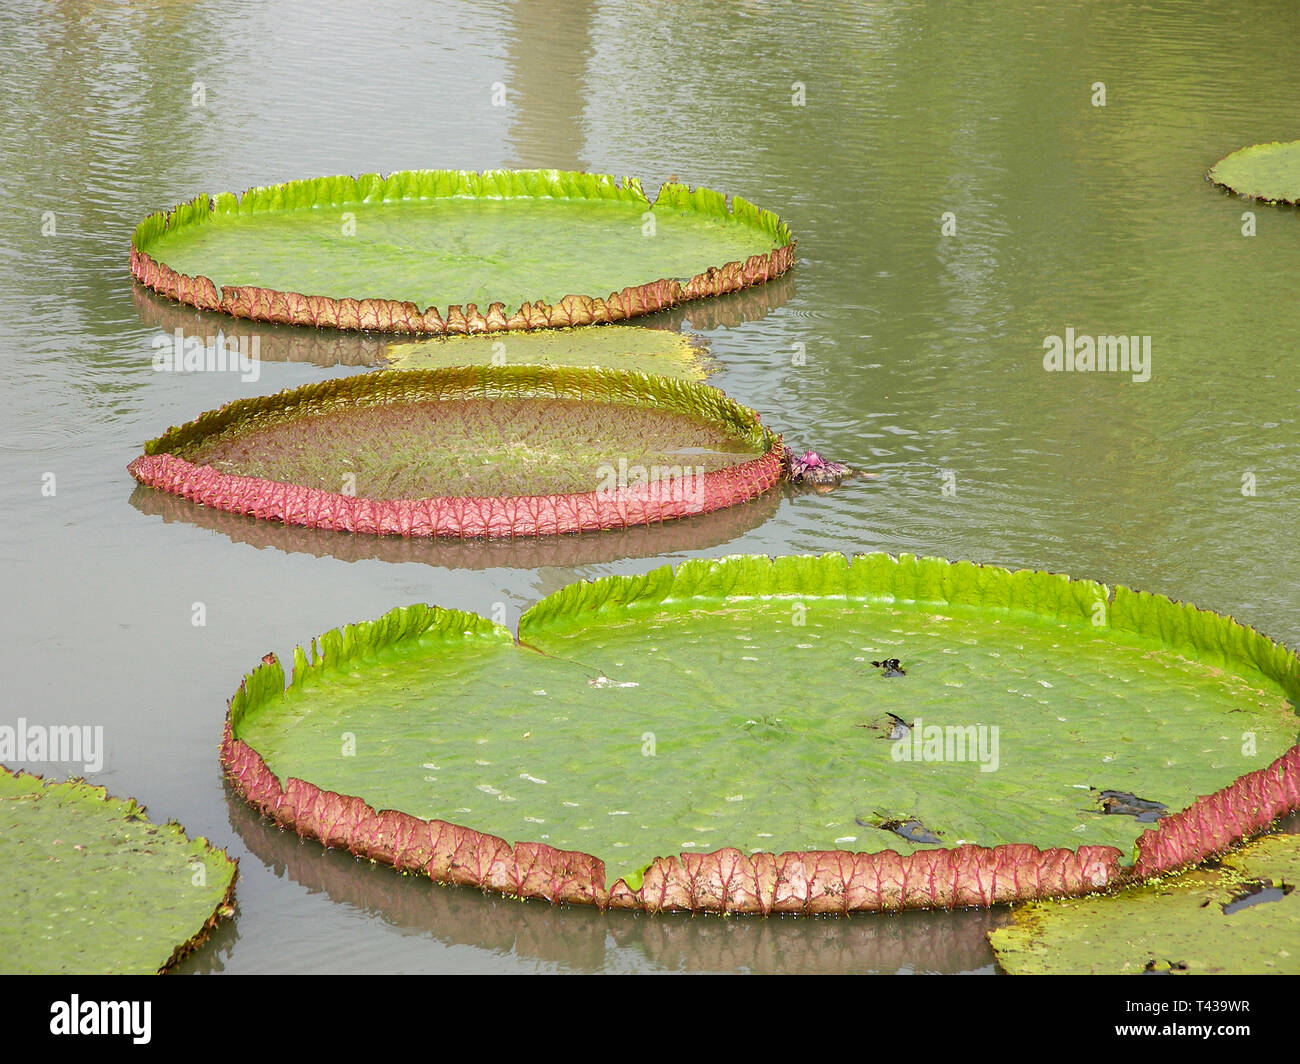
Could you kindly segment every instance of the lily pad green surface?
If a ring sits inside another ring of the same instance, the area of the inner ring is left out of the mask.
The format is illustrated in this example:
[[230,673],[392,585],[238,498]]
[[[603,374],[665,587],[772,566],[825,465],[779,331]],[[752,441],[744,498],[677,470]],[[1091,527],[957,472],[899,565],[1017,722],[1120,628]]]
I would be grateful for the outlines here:
[[238,863],[200,837],[189,839],[178,823],[154,824],[135,800],[110,797],[104,789],[78,780],[56,783],[0,766],[0,937],[0,972],[37,974],[152,974],[165,970],[202,940],[219,919],[230,914]]
[[1240,195],[1269,202],[1294,204],[1300,200],[1300,140],[1284,143],[1276,142],[1251,146],[1230,154],[1214,166],[1208,173],[1209,180]]
[[[818,558],[730,558],[568,586],[525,613],[517,636],[472,615],[417,606],[322,637],[315,661],[300,649],[288,693],[277,663],[254,672],[231,704],[229,738],[256,752],[274,776],[425,819],[437,818],[493,835],[594,855],[635,892],[654,857],[735,848],[744,854],[836,851],[913,853],[939,847],[1030,845],[1043,849],[1101,847],[1129,853],[1146,824],[1102,812],[1101,790],[1127,790],[1177,810],[1288,753],[1297,735],[1295,655],[1234,622],[1164,600],[1088,581],[929,559],[830,555]],[[871,662],[897,658],[905,674],[888,676]],[[895,832],[893,826],[914,821],[925,831]],[[907,722],[901,743],[890,721]]]
[[600,368],[703,381],[712,368],[701,340],[673,331],[629,326],[606,327],[553,330],[505,335],[489,334],[443,338],[391,345],[385,354],[386,363],[392,369],[433,369],[469,365],[532,365]]
[[180,301],[245,317],[320,326],[441,334],[580,325],[620,320],[691,299],[733,291],[780,274],[793,265],[793,239],[780,219],[737,196],[729,205],[721,193],[668,183],[652,205],[636,180],[553,170],[499,171],[415,171],[310,179],[210,198],[206,195],[139,223],[133,238],[132,271],[142,283]]
[[1260,838],[1212,866],[1169,877],[1115,895],[1038,902],[1016,910],[1013,923],[988,934],[1000,967],[1012,974],[1138,974],[1149,971],[1194,974],[1300,974],[1300,894],[1291,889],[1300,884],[1300,835],[1275,835]]

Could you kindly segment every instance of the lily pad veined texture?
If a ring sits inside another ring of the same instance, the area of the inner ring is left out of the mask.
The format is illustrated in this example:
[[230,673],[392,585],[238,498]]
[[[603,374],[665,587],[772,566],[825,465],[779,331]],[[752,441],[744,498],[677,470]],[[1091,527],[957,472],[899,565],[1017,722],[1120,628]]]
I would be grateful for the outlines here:
[[430,371],[390,371],[331,380],[266,397],[235,401],[149,442],[129,470],[142,483],[220,509],[296,525],[364,533],[474,537],[542,535],[649,524],[742,503],[774,487],[781,477],[781,440],[760,424],[758,416],[711,387],[693,382],[602,370],[524,367],[469,367]]
[[1273,203],[1295,204],[1300,201],[1300,141],[1259,144],[1241,149],[1220,160],[1207,174],[1209,180],[1239,195]]
[[[231,702],[222,757],[233,784],[257,809],[308,836],[430,877],[527,896],[613,907],[771,912],[832,912],[965,905],[1081,893],[1196,863],[1300,804],[1295,654],[1230,620],[1156,597],[1067,577],[910,557],[829,555],[818,558],[734,557],[568,586],[524,614],[518,636],[469,614],[416,605],[328,634],[296,654],[291,686],[274,658],[249,675]],[[893,713],[924,737],[927,726],[1000,730],[998,764],[974,756],[901,758],[878,724]],[[1152,827],[1102,811],[1096,795],[1109,787],[1130,790],[1181,811]],[[886,830],[913,818],[938,838],[933,846]],[[906,675],[887,678],[870,665],[879,658],[901,658]],[[1255,753],[1243,756],[1239,732],[1255,730]],[[337,736],[353,734],[356,748],[342,756]],[[1093,625],[1098,601],[1106,605],[1107,624]]]
[[104,789],[78,780],[56,783],[0,766],[0,901],[7,918],[0,926],[0,971],[36,974],[151,974],[166,970],[205,938],[210,928],[230,912],[238,864],[201,837],[190,839],[178,823],[154,824],[134,800],[109,797]]
[[136,280],[174,300],[244,318],[321,327],[445,335],[609,323],[767,281],[793,266],[795,245],[788,229],[776,216],[739,197],[669,183],[651,204],[635,179],[550,170],[465,172],[426,170],[310,179],[213,197],[206,195],[140,222],[132,238],[131,269]]

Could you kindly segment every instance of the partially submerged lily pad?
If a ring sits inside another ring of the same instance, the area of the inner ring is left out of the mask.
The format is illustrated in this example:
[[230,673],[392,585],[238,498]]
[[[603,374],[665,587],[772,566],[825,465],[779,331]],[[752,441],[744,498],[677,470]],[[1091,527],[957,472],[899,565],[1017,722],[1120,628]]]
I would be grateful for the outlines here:
[[551,367],[587,367],[636,372],[692,380],[704,380],[712,367],[701,340],[669,330],[629,326],[551,330],[502,336],[494,334],[440,338],[392,345],[384,355],[389,366],[395,369],[432,369],[463,366],[537,365]]
[[395,371],[332,380],[267,397],[235,401],[151,442],[129,468],[138,481],[216,508],[309,527],[402,535],[487,536],[542,535],[655,523],[741,503],[774,487],[781,475],[781,439],[762,427],[756,414],[714,389],[693,382],[611,371],[526,367],[470,367],[428,371]]
[[134,800],[109,797],[105,789],[78,780],[56,783],[0,766],[0,911],[0,972],[36,974],[151,974],[164,971],[201,942],[215,922],[230,914],[238,863],[200,837],[189,840],[178,823],[154,824]]
[[1260,144],[1241,149],[1220,160],[1207,174],[1209,180],[1239,195],[1268,202],[1294,204],[1300,201],[1300,141]]
[[991,931],[989,938],[1000,967],[1012,974],[1137,974],[1148,973],[1239,974],[1300,973],[1300,896],[1291,888],[1300,883],[1300,835],[1274,835],[1261,838],[1208,867],[1157,880],[1115,895],[1034,903],[1016,911],[1011,925]]
[[[1148,595],[1060,576],[915,557],[737,557],[570,585],[525,613],[517,636],[470,614],[415,605],[326,635],[296,655],[291,686],[274,658],[249,675],[231,702],[222,758],[234,786],[257,808],[304,835],[440,879],[521,895],[622,907],[818,912],[964,905],[1085,892],[1200,860],[1300,804],[1296,655],[1231,620]],[[1092,788],[1130,791],[1182,811],[1152,827],[1098,810]],[[861,726],[888,713],[908,724],[891,743]],[[905,676],[886,678],[870,661],[905,657]]]
[[550,170],[498,171],[415,171],[315,178],[213,197],[206,195],[140,222],[132,238],[131,269],[137,281],[175,300],[242,318],[324,327],[443,335],[607,323],[760,283],[791,268],[795,244],[785,223],[743,199],[669,183],[651,204],[635,179]]

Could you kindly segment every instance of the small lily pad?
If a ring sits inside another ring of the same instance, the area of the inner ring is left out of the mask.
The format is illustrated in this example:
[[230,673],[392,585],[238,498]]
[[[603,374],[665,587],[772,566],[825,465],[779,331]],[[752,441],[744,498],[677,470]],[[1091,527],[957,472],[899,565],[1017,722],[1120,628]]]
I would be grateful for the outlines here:
[[1261,144],[1241,149],[1220,160],[1207,174],[1209,180],[1239,195],[1272,203],[1296,204],[1300,199],[1300,141]]
[[219,919],[230,915],[238,863],[200,837],[190,840],[178,823],[154,824],[134,800],[109,797],[105,789],[76,779],[57,783],[0,766],[0,911],[0,972],[37,974],[152,974],[166,970],[203,940]]
[[[1220,859],[1217,865],[1161,879],[1113,895],[1032,903],[1015,911],[1013,922],[988,934],[1000,967],[1012,974],[1139,974],[1143,973],[1228,974],[1300,973],[1300,895],[1289,889],[1300,882],[1300,835],[1265,836]],[[1249,898],[1258,899],[1256,904],[1242,905]]]

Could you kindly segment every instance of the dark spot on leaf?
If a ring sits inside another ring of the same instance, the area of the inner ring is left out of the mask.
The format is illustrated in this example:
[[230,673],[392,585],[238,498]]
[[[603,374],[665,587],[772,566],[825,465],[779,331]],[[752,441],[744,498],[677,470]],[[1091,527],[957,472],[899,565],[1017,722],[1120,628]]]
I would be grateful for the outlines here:
[[912,818],[903,819],[883,818],[877,814],[875,819],[865,819],[859,816],[855,818],[855,823],[863,827],[876,828],[894,833],[910,842],[926,844],[940,844],[942,832],[934,832],[924,826],[918,819]]
[[1165,803],[1140,798],[1129,792],[1110,790],[1099,791],[1097,798],[1100,812],[1109,815],[1125,815],[1134,816],[1139,822],[1155,822],[1168,812]]
[[1280,901],[1292,892],[1294,886],[1286,883],[1275,884],[1270,880],[1257,880],[1243,885],[1241,890],[1227,903],[1223,905],[1224,915],[1230,915],[1250,906],[1262,903]]
[[906,738],[911,732],[913,725],[890,711],[884,717],[878,718],[868,723],[855,725],[857,727],[883,732],[878,738],[886,740],[897,740]]
[[1150,959],[1145,966],[1143,974],[1166,975],[1183,973],[1188,971],[1188,966],[1184,962]]

